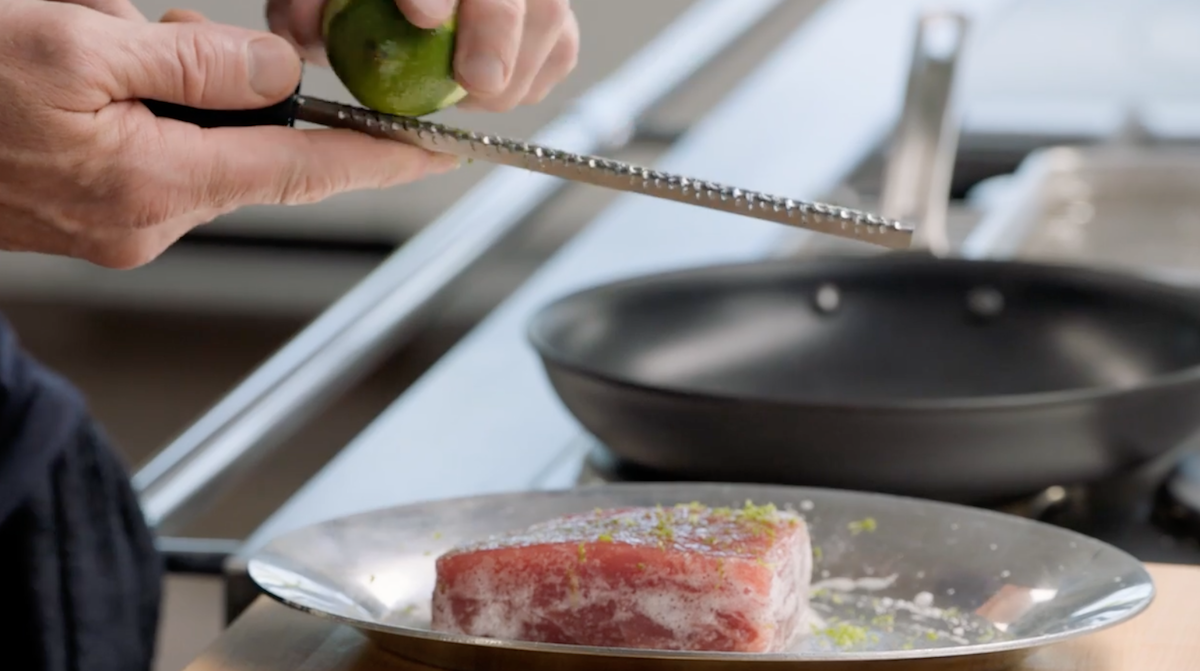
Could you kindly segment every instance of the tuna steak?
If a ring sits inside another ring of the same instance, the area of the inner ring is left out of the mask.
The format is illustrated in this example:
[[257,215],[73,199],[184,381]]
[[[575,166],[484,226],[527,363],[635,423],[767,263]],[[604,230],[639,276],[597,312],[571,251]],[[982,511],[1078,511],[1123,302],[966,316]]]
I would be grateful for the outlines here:
[[670,507],[617,509],[568,516],[449,551],[437,559],[437,581],[433,598],[434,630],[491,638],[577,645],[686,651],[771,652],[786,649],[802,622],[812,567],[811,546],[805,522],[794,513],[748,503],[742,508],[712,508],[695,503]]

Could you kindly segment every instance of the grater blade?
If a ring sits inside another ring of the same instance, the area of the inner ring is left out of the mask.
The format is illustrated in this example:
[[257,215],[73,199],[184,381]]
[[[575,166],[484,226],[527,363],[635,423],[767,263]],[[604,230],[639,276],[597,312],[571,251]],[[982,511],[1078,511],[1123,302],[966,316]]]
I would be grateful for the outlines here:
[[431,151],[534,171],[572,181],[694,205],[896,249],[908,249],[913,233],[911,226],[872,214],[832,205],[800,201],[632,165],[611,159],[575,154],[510,139],[468,131],[409,117],[395,116],[307,96],[296,96],[295,119],[328,127],[354,130],[377,137],[399,141]]

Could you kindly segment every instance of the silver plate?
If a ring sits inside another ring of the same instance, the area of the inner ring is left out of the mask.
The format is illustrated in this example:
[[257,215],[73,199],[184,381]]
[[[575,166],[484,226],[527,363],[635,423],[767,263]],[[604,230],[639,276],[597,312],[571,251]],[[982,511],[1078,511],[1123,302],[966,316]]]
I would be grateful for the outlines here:
[[[815,665],[823,671],[877,663],[889,669],[999,669],[1015,663],[1038,647],[1087,634],[1132,618],[1149,606],[1154,594],[1153,580],[1138,560],[1102,542],[1055,527],[979,509],[867,493],[773,486],[704,484],[619,484],[585,487],[569,491],[508,494],[439,501],[370,512],[318,524],[278,537],[249,561],[249,574],[261,587],[284,604],[361,629],[386,648],[410,659],[444,669],[680,669]],[[701,653],[613,649],[494,640],[438,633],[428,629],[436,556],[457,544],[595,507],[668,505],[696,501],[715,506],[739,505],[747,499],[797,510],[808,520],[815,549],[813,624],[791,652],[776,654]]]

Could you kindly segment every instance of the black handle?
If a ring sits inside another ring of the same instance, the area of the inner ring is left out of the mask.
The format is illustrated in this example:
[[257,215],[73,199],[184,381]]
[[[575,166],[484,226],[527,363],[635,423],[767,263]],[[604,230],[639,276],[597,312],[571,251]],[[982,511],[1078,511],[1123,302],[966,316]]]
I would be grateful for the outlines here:
[[234,540],[160,537],[155,540],[156,547],[164,560],[166,572],[174,574],[209,575],[223,575],[226,562],[230,557],[238,553],[241,548],[241,542]]
[[264,108],[248,110],[209,110],[153,100],[142,100],[143,104],[156,116],[189,123],[205,128],[231,127],[274,126],[294,126],[299,89],[298,85],[295,94],[274,105]]

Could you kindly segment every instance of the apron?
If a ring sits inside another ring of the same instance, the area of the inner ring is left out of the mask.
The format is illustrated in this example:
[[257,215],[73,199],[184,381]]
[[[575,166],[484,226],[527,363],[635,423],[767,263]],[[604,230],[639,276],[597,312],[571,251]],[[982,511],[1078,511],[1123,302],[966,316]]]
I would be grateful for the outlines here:
[[124,467],[87,411],[86,401],[69,384],[22,352],[8,324],[0,317],[0,667],[17,671],[149,671],[152,664],[161,595],[162,566]]

